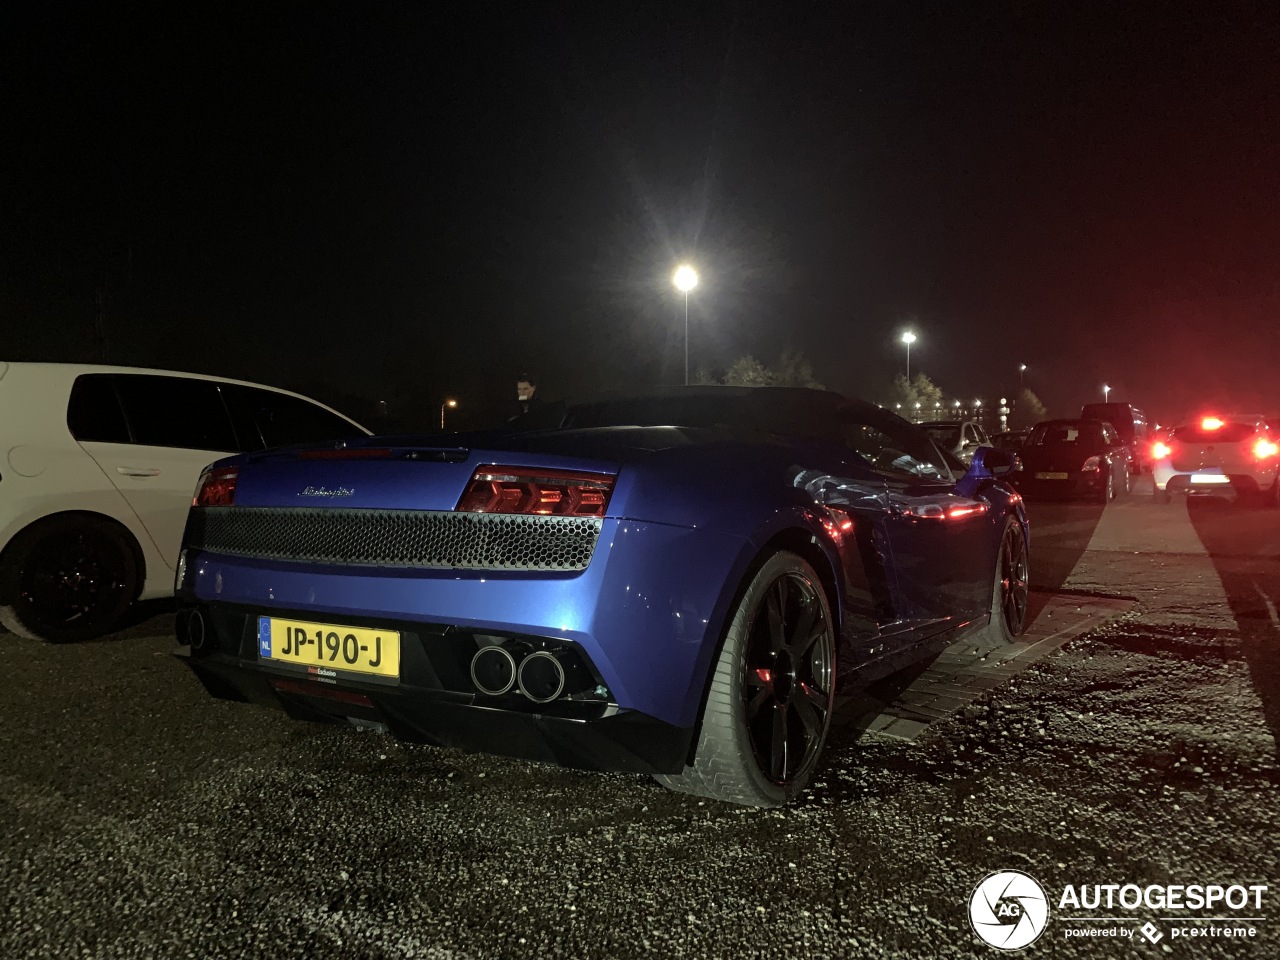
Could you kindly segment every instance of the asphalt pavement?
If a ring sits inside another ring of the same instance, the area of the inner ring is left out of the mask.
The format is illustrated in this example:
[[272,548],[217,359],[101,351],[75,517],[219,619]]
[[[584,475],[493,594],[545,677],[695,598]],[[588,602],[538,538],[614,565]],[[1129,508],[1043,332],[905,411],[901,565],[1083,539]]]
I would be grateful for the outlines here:
[[[56,647],[0,635],[0,823],[0,957],[403,958],[962,957],[999,955],[980,938],[982,883],[993,872],[1022,871],[1043,891],[1047,919],[1024,894],[986,903],[1004,913],[1000,936],[1039,933],[1024,955],[1064,957],[1280,957],[1280,777],[1276,746],[1280,728],[1280,512],[1241,504],[1156,504],[1147,483],[1113,505],[1031,503],[1033,582],[1065,614],[1099,600],[1119,605],[1035,656],[1016,657],[944,711],[903,697],[919,675],[879,689],[886,711],[913,709],[920,728],[907,738],[859,721],[839,724],[812,792],[783,811],[749,810],[667,792],[645,777],[594,774],[398,743],[382,735],[300,724],[277,712],[211,700],[171,654],[175,642],[164,610],[98,642]],[[1167,898],[1172,889],[1265,887],[1247,906],[1192,910]],[[1120,899],[1088,910],[1090,895]]]

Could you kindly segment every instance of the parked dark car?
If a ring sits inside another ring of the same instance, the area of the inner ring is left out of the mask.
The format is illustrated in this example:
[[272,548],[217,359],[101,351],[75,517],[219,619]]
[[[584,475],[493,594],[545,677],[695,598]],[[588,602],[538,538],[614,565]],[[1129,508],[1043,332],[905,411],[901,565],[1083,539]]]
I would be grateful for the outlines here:
[[296,718],[355,725],[437,745],[525,757],[579,767],[650,773],[671,788],[747,805],[776,806],[794,797],[814,775],[831,720],[837,681],[862,683],[902,668],[974,629],[1007,643],[1022,633],[1027,613],[1027,521],[1022,499],[1004,481],[1016,459],[1003,450],[981,449],[966,473],[943,455],[921,430],[883,409],[824,391],[782,388],[691,387],[646,396],[577,404],[547,428],[351,441],[228,458],[207,470],[190,512],[178,577],[180,653],[214,696],[275,706]]
[[1154,433],[1158,426],[1144,411],[1127,402],[1087,403],[1082,407],[1080,418],[1100,420],[1110,423],[1129,448],[1132,460],[1132,472],[1137,473],[1150,472],[1152,462],[1151,446],[1156,438]]
[[1110,423],[1094,419],[1067,419],[1041,422],[1033,428],[1019,453],[1023,468],[1016,476],[1016,483],[1020,490],[1029,495],[1085,496],[1106,502],[1129,490],[1130,450]]

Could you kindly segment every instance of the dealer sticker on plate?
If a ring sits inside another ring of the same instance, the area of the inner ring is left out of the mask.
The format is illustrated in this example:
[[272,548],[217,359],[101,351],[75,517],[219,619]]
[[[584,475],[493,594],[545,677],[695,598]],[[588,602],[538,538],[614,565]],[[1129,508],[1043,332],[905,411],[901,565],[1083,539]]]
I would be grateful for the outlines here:
[[398,631],[364,627],[355,627],[268,617],[259,617],[258,632],[260,658],[309,667],[316,667],[393,678],[399,678],[400,648],[400,635]]

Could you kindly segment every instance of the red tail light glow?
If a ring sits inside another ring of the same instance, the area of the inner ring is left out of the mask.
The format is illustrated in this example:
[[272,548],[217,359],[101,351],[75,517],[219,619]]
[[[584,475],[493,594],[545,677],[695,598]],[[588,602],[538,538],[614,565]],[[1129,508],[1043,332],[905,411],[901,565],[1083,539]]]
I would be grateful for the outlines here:
[[197,491],[192,502],[192,507],[207,507],[230,506],[234,503],[238,472],[237,468],[223,468],[217,470],[205,471],[201,476]]
[[1280,444],[1267,438],[1263,437],[1258,439],[1254,445],[1253,450],[1254,456],[1258,459],[1264,459],[1280,455]]
[[1152,453],[1153,459],[1159,460],[1167,458],[1171,455],[1172,451],[1171,447],[1167,444],[1161,441],[1156,441],[1152,448]]
[[456,508],[458,512],[604,517],[616,477],[602,474],[534,468],[499,466],[481,466],[475,471]]
[[985,502],[968,502],[956,504],[949,504],[936,502],[911,505],[903,511],[903,515],[916,519],[949,521],[947,520],[959,520],[988,513],[989,507]]
[[1217,417],[1209,416],[1211,417],[1204,417],[1201,422],[1201,428],[1206,431],[1218,430],[1224,426],[1224,421]]

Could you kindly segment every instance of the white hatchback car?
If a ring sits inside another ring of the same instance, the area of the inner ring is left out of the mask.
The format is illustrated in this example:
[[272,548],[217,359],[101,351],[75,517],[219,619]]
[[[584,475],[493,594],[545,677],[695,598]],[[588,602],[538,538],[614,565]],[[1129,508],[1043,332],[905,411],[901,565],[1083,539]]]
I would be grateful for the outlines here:
[[230,453],[300,443],[369,435],[369,431],[334,410],[298,394],[256,384],[194,374],[125,367],[0,361],[0,624],[20,635],[52,641],[79,641],[110,631],[133,601],[171,596],[183,529],[200,473],[207,464]]
[[1280,434],[1270,428],[1263,418],[1255,416],[1207,415],[1171,429],[1167,436],[1152,445],[1151,456],[1156,500],[1168,503],[1174,494],[1238,497],[1242,495],[1260,497],[1265,504],[1276,506],[1280,492]]

